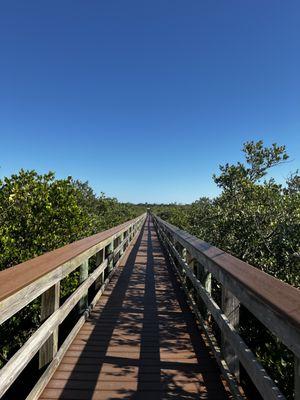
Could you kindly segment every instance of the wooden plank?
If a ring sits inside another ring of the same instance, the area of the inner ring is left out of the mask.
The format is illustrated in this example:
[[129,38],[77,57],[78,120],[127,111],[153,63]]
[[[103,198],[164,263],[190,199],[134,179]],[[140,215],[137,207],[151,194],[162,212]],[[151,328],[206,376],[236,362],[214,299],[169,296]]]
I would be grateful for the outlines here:
[[166,222],[155,216],[156,221],[165,227],[190,253],[202,265],[223,285],[227,287],[229,291],[272,332],[276,336],[292,351],[300,358],[300,291],[293,287],[236,258],[213,246]]
[[[52,287],[42,294],[41,303],[41,322],[43,322],[54,312],[59,308],[60,296],[60,283],[56,283]],[[58,327],[56,327],[51,335],[48,339],[39,350],[39,368],[42,368],[51,361],[57,352],[58,348]]]

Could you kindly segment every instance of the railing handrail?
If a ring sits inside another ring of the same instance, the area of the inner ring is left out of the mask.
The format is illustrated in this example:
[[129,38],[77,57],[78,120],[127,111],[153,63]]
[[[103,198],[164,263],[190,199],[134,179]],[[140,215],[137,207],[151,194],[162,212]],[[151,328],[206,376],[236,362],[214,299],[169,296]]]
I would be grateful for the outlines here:
[[194,250],[198,252],[225,272],[230,275],[263,301],[269,307],[275,312],[279,314],[284,320],[288,321],[300,332],[300,290],[278,279],[224,251],[163,220],[159,216],[154,216],[187,245],[192,246]]
[[140,216],[117,226],[71,243],[16,265],[1,271],[0,272],[0,302],[4,300],[30,284],[81,254],[96,245],[100,244],[107,239],[118,233],[142,217]]

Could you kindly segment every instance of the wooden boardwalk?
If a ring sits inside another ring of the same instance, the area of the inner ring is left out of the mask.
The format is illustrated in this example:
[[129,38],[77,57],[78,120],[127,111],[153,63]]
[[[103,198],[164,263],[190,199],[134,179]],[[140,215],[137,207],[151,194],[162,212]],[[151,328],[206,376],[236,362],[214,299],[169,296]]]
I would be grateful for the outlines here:
[[40,398],[45,399],[146,399],[231,399],[226,390],[217,365],[210,353],[199,331],[170,265],[166,261],[151,220],[148,218],[142,231],[135,243],[129,247],[123,261],[91,315],[74,340]]

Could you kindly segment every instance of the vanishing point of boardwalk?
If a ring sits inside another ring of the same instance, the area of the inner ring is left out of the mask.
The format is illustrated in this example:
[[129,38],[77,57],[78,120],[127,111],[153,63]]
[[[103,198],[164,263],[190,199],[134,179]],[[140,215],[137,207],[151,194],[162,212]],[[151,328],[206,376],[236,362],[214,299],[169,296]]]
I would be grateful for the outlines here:
[[217,366],[203,340],[177,281],[173,270],[166,260],[152,223],[149,217],[136,241],[130,246],[124,259],[90,317],[78,333],[40,398],[45,399],[174,399],[229,399]]

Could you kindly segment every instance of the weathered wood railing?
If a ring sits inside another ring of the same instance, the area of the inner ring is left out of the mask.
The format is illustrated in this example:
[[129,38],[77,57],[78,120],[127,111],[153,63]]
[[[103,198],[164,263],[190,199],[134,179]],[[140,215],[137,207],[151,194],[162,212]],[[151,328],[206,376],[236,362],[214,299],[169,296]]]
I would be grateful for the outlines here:
[[[176,270],[196,316],[201,324],[223,373],[227,380],[236,398],[243,398],[243,394],[240,390],[239,381],[239,363],[241,363],[263,398],[269,400],[285,398],[278,388],[238,333],[239,315],[239,303],[245,307],[288,348],[295,354],[295,399],[300,400],[300,291],[242,261],[174,226],[153,215],[155,225],[159,236]],[[219,346],[210,324],[206,321],[196,296],[200,298],[206,309],[220,329],[222,337],[221,345]],[[211,294],[211,275],[222,285],[222,307],[218,306]]]
[[[116,227],[76,242],[0,272],[0,325],[35,299],[41,295],[41,319],[43,323],[5,365],[0,371],[0,399],[39,350],[39,364],[41,368],[49,363],[47,368],[27,399],[36,399],[51,377],[71,342],[85,321],[90,311],[99,299],[116,268],[126,248],[140,230],[147,216],[143,215]],[[58,348],[58,332],[59,326],[78,303],[81,311],[81,316],[59,349]],[[79,268],[80,286],[60,305],[60,281]],[[93,300],[88,304],[87,293],[94,281],[98,290]],[[89,258],[96,256],[96,269],[89,275]]]

